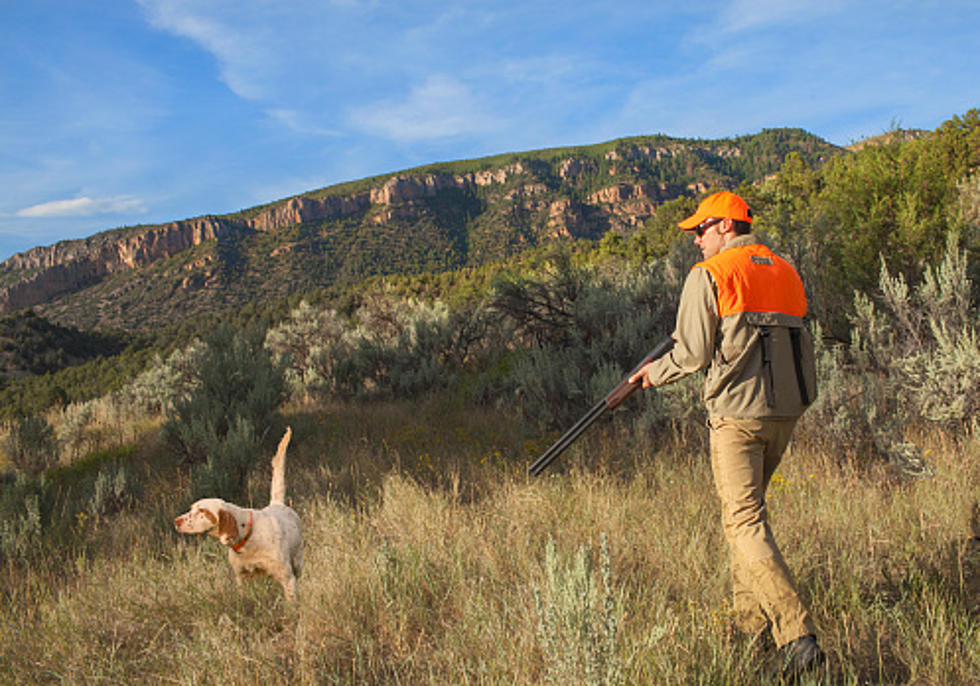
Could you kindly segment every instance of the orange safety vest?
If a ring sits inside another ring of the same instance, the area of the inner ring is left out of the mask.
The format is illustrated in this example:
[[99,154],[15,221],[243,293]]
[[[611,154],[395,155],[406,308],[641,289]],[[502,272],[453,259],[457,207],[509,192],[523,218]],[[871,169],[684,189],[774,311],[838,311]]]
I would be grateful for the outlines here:
[[695,265],[703,267],[711,273],[717,285],[718,312],[721,317],[748,312],[775,312],[802,318],[806,314],[807,306],[802,280],[797,272],[789,262],[774,253],[762,243],[725,249],[712,257]]

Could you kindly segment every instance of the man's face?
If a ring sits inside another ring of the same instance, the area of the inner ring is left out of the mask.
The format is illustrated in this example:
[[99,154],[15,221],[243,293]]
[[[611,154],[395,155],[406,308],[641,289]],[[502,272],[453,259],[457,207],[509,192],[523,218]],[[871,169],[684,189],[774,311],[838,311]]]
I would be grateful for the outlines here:
[[707,220],[694,230],[695,237],[694,241],[701,251],[704,259],[709,259],[718,253],[724,246],[725,242],[723,232],[728,220]]

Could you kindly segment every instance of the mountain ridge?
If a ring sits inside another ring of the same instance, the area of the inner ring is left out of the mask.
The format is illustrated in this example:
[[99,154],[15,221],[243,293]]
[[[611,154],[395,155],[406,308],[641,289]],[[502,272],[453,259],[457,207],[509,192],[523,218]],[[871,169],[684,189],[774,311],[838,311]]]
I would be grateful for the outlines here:
[[759,133],[732,139],[706,140],[648,136],[624,138],[588,146],[548,149],[427,165],[318,189],[235,212],[104,231],[89,237],[28,250],[0,262],[0,315],[32,307],[54,321],[86,329],[105,328],[140,329],[172,317],[235,306],[254,297],[277,297],[387,273],[443,270],[483,264],[550,240],[597,239],[610,230],[626,234],[642,226],[663,202],[684,195],[696,195],[714,187],[733,188],[741,183],[758,181],[777,170],[788,153],[795,152],[815,166],[845,151],[799,129],[766,129]]

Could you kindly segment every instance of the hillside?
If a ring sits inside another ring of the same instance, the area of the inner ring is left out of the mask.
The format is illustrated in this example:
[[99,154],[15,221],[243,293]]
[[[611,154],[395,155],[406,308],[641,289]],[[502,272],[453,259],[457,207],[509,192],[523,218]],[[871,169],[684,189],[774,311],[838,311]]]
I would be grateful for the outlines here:
[[50,323],[29,309],[9,316],[0,317],[0,386],[5,377],[15,378],[31,375],[42,375],[65,367],[79,364],[101,357],[108,357],[118,354],[127,344],[122,336],[79,331]]
[[918,129],[905,129],[897,128],[881,134],[863,139],[846,146],[846,149],[854,152],[858,152],[869,146],[878,145],[887,145],[891,144],[917,140],[927,137],[931,132],[926,130]]
[[792,151],[814,167],[845,151],[799,129],[773,129],[731,140],[690,140],[657,136],[620,139],[596,145],[509,154],[475,160],[441,163],[312,191],[241,212],[182,220],[159,225],[122,228],[17,254],[0,265],[0,315],[30,307],[49,320],[83,329],[146,330],[206,313],[352,283],[380,274],[409,274],[485,264],[551,240],[598,239],[611,230],[627,235],[651,219],[663,202],[716,187],[731,188],[772,175]]

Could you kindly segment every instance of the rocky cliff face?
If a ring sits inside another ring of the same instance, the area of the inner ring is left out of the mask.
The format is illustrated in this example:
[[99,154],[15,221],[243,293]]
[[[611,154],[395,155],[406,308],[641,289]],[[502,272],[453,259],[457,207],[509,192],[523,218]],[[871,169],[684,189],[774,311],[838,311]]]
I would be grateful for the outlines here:
[[0,265],[0,313],[10,312],[46,302],[63,294],[83,289],[114,273],[136,269],[158,260],[172,256],[199,244],[242,229],[240,224],[215,217],[203,217],[168,224],[107,232],[87,239],[62,242],[49,247],[39,247],[13,256]]
[[304,222],[330,220],[376,208],[382,216],[386,210],[411,204],[417,201],[434,198],[439,192],[450,188],[463,189],[471,186],[480,187],[505,184],[510,178],[527,172],[522,164],[518,163],[497,169],[463,174],[397,174],[369,190],[345,196],[328,196],[321,198],[298,196],[265,210],[244,221],[245,225],[257,231],[270,231]]

